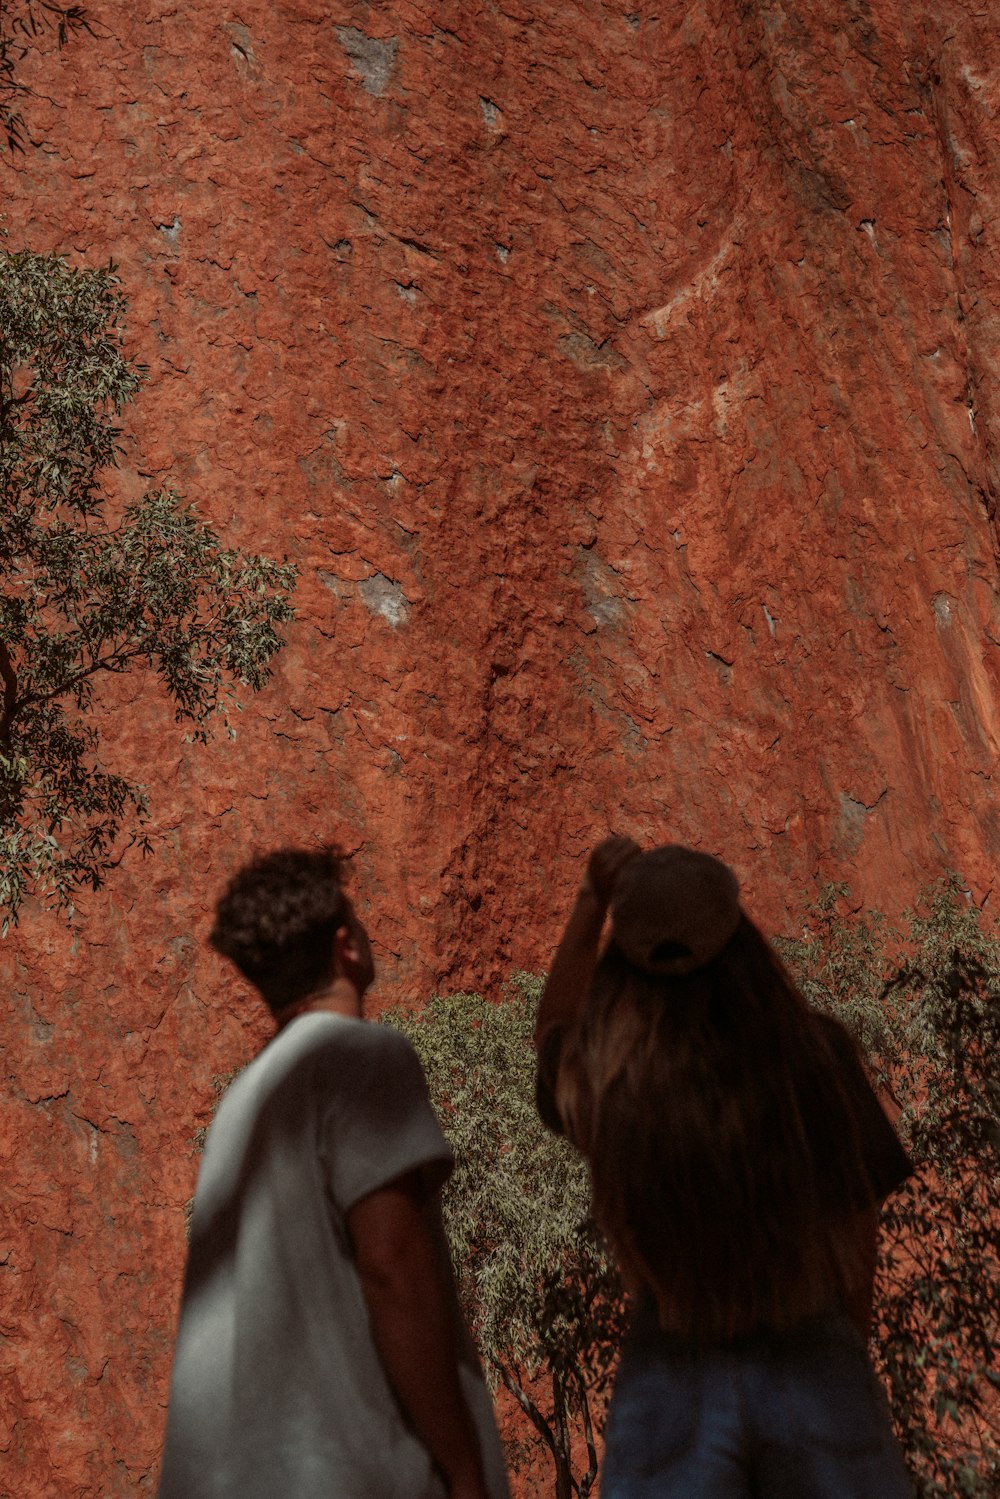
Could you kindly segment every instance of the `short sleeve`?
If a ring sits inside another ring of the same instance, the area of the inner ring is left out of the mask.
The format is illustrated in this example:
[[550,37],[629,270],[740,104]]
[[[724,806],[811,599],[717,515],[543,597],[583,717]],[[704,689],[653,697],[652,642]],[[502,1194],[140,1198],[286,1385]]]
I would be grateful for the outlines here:
[[843,1025],[832,1017],[823,1015],[818,1017],[826,1032],[833,1052],[840,1066],[843,1079],[853,1100],[861,1132],[870,1179],[880,1203],[913,1174],[914,1167],[884,1111],[868,1078],[852,1037]]
[[417,1168],[436,1167],[438,1180],[444,1180],[453,1166],[453,1156],[430,1103],[425,1075],[415,1052],[406,1037],[374,1022],[352,1021],[322,1053],[317,1081],[324,1095],[321,1123],[320,1151],[333,1199],[344,1213],[365,1197]]

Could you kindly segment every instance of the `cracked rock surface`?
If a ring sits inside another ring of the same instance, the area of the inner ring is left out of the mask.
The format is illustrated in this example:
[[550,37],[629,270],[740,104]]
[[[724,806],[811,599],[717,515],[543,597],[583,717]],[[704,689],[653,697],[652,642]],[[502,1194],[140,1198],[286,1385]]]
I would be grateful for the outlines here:
[[129,341],[150,377],[126,421],[122,495],[171,479],[234,543],[292,558],[300,566],[299,613],[268,689],[240,715],[236,744],[187,747],[148,683],[129,678],[104,700],[109,763],[148,782],[159,838],[155,859],[123,864],[69,932],[32,910],[1,950],[8,1003],[0,1028],[7,1080],[0,1132],[7,1210],[2,1272],[0,1464],[13,1494],[98,1499],[153,1492],[198,1130],[210,1113],[214,1080],[247,1059],[266,1034],[266,1018],[205,947],[212,898],[245,852],[284,840],[337,839],[350,851],[382,975],[378,1002],[461,987],[496,993],[512,969],[544,967],[589,843],[608,828],[698,844],[736,866],[749,908],[769,929],[795,930],[820,880],[847,880],[856,899],[893,914],[944,868],[960,871],[977,903],[989,898],[1000,841],[996,796],[998,642],[1000,48],[988,6],[941,0],[666,0],[657,8],[584,0],[548,8],[520,0],[359,3],[247,0],[236,9],[92,0],[97,37],[30,61],[31,125],[41,144],[3,172],[10,243],[119,265],[131,306]]

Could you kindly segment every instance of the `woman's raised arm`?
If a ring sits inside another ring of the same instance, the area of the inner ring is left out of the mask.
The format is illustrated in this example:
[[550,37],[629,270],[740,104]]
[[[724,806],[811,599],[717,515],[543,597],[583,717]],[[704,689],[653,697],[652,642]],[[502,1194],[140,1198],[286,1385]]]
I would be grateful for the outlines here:
[[574,1019],[588,991],[597,959],[605,918],[620,870],[640,851],[639,845],[629,837],[611,836],[598,843],[589,856],[586,873],[577,892],[567,923],[553,959],[540,1003],[535,1030],[536,1045],[554,1025],[570,1022]]

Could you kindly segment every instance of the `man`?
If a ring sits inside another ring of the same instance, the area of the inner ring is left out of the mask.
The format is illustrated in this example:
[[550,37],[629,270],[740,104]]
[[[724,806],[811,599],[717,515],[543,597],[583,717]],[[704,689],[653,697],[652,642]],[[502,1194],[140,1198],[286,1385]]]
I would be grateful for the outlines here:
[[198,1181],[172,1381],[159,1499],[507,1499],[507,1484],[492,1408],[458,1305],[437,1197],[453,1159],[430,1105],[420,1063],[402,1035],[361,1019],[364,995],[375,975],[369,940],[342,888],[340,860],[330,851],[283,850],[238,871],[219,903],[211,941],[261,993],[276,1018],[277,1034],[227,1090],[210,1129]]

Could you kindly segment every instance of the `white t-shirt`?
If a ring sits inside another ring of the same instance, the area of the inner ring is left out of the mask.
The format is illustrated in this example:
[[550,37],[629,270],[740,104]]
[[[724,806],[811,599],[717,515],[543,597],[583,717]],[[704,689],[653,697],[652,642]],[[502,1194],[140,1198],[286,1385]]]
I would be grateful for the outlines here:
[[[174,1361],[159,1499],[442,1499],[444,1489],[426,1450],[407,1425],[376,1351],[346,1228],[346,1213],[361,1199],[412,1169],[426,1167],[438,1185],[450,1171],[453,1159],[430,1104],[422,1068],[408,1040],[387,1028],[325,1012],[311,1012],[292,1020],[228,1088],[208,1134],[195,1197],[189,1256]],[[502,1499],[509,1493],[491,1402],[463,1323],[460,1371],[463,1389],[480,1437],[490,1494]],[[437,1190],[427,1201],[434,1237],[444,1246]]]

